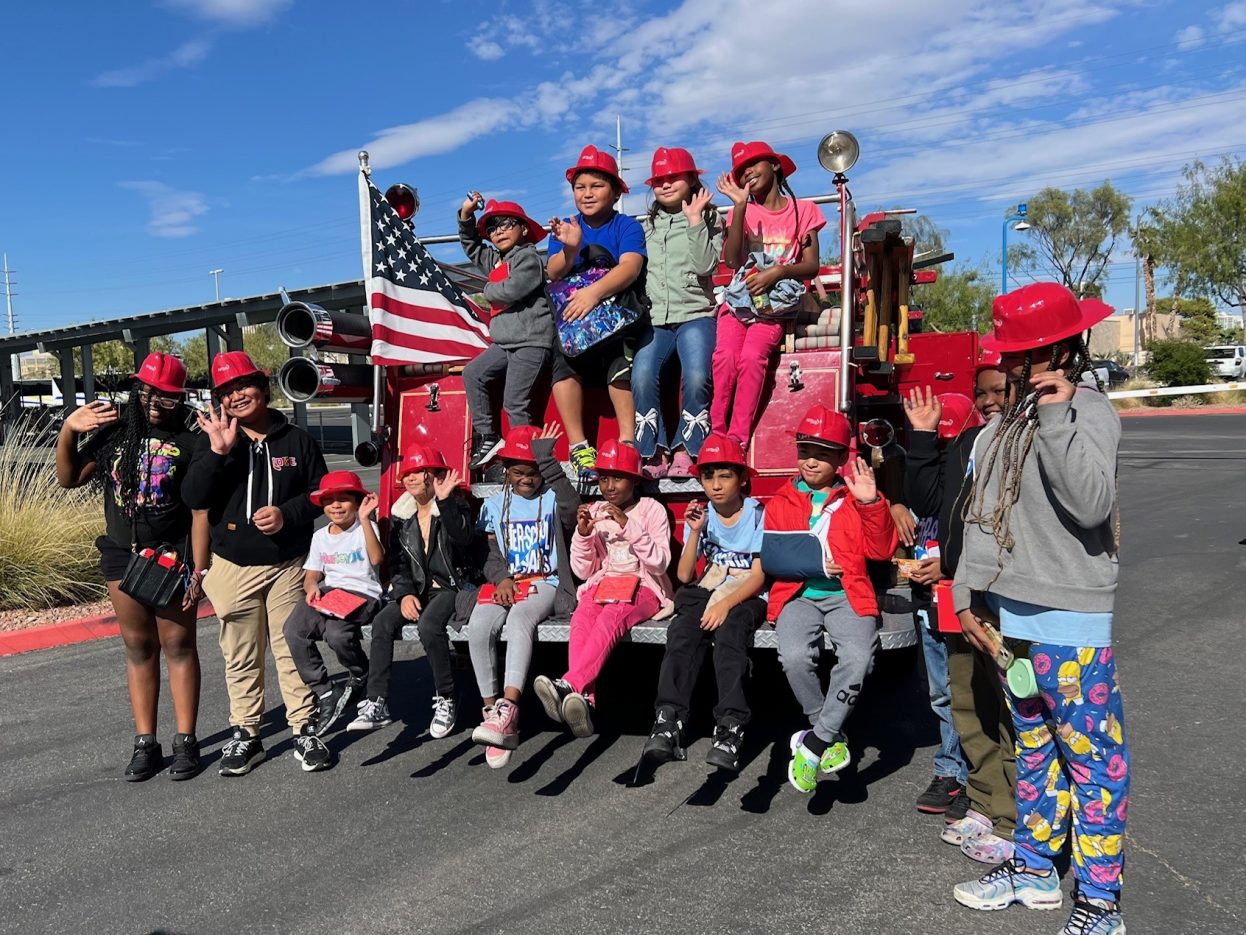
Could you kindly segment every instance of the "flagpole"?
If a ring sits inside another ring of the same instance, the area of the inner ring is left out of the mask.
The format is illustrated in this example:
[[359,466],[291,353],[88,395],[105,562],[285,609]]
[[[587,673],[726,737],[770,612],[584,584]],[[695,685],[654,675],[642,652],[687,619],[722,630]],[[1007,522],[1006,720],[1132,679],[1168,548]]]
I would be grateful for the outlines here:
[[[360,170],[361,254],[364,262],[363,277],[366,286],[370,273],[371,253],[371,205],[369,189],[370,172],[369,155],[367,151],[360,151],[358,155]],[[374,442],[380,443],[384,438],[383,423],[384,373],[382,367],[370,358],[373,368],[373,394],[371,418],[371,429]],[[371,320],[371,311],[368,304],[369,298],[365,294],[365,312]],[[382,472],[387,466],[387,457],[382,453]],[[381,451],[385,451],[386,446],[381,445]]]

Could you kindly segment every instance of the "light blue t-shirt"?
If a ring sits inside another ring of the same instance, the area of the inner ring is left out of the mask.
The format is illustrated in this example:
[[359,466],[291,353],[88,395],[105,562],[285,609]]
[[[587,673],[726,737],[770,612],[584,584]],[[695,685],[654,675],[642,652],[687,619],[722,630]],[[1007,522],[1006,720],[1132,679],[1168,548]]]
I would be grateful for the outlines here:
[[[752,567],[754,559],[760,556],[763,542],[764,508],[755,498],[747,497],[744,502],[741,514],[732,526],[724,525],[721,518],[712,505],[707,505],[707,522],[701,533],[698,545],[698,554],[710,562],[727,568],[747,570]],[[683,533],[684,541],[688,541],[691,531],[685,522]]]
[[527,499],[512,494],[509,499],[509,511],[505,530],[503,526],[503,494],[497,494],[484,501],[477,528],[494,536],[507,561],[509,569],[513,574],[543,574],[553,584],[557,584],[557,554],[553,532],[556,519],[556,496],[553,490],[546,490],[537,498]]
[[[625,253],[636,253],[647,258],[647,253],[643,229],[640,223],[630,216],[617,213],[608,221],[599,227],[591,227],[584,219],[582,215],[577,213],[576,218],[580,223],[583,234],[581,252],[591,244],[595,244],[609,251],[617,263]],[[549,239],[548,256],[553,257],[563,250],[563,245],[559,240],[551,235]]]
[[1048,608],[986,592],[985,597],[988,607],[999,617],[1002,634],[1007,637],[1067,647],[1088,647],[1101,648],[1111,646],[1113,613],[1107,612],[1087,612]]

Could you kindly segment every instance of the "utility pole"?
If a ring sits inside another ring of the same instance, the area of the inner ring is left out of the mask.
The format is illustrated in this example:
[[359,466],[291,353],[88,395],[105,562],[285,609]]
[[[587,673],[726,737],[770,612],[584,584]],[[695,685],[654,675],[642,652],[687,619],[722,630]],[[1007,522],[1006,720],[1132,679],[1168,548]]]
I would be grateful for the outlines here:
[[209,274],[214,278],[215,296],[215,300],[218,304],[220,301],[220,296],[219,281],[220,275],[224,270],[221,268],[209,270]]
[[[621,178],[624,170],[623,159],[624,152],[628,151],[622,146],[621,123],[621,115],[616,115],[616,142],[614,147],[616,154],[616,160]],[[625,205],[625,197],[620,193],[617,210],[621,213],[624,213]]]
[[[16,332],[16,320],[12,300],[13,295],[11,275],[14,271],[8,267],[7,252],[3,254],[3,271],[6,301],[8,334],[12,337]],[[20,381],[21,377],[20,364],[20,355],[16,354],[11,357],[12,376],[15,381]]]
[[1141,268],[1142,258],[1135,245],[1136,260],[1135,279],[1135,301],[1133,321],[1134,339],[1133,360],[1134,376],[1138,376],[1138,369],[1140,365],[1141,337],[1141,319],[1140,314],[1142,309],[1141,290]]

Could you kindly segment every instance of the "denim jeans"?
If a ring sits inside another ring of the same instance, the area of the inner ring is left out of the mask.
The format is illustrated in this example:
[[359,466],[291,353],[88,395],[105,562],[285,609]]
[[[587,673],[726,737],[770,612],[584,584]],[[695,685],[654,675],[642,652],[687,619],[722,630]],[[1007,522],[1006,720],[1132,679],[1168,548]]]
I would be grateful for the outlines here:
[[931,709],[939,721],[940,746],[934,757],[934,772],[936,776],[955,778],[964,788],[968,777],[968,767],[961,748],[960,737],[953,723],[948,667],[948,649],[945,635],[934,631],[926,624],[934,609],[915,611],[915,623],[920,636],[928,686]]
[[[631,378],[637,420],[636,443],[642,457],[652,457],[659,447],[667,450],[682,445],[694,458],[710,430],[709,409],[711,398],[711,363],[715,342],[716,324],[712,315],[677,324],[650,327],[638,336]],[[677,438],[668,432],[664,420],[660,385],[662,372],[676,352],[681,366],[682,382],[680,427]]]

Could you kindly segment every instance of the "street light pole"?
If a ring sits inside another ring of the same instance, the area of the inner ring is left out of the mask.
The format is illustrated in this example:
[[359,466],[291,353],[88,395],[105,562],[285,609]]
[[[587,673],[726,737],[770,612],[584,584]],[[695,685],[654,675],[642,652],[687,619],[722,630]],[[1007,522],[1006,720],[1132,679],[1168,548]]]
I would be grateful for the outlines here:
[[220,302],[219,278],[224,269],[218,268],[209,271],[209,274],[214,277],[215,297],[216,304]]
[[1004,220],[1002,228],[1001,277],[1001,295],[1008,292],[1008,276],[1007,272],[1008,262],[1008,232],[1010,228],[1020,231],[1028,230],[1030,226],[1026,219],[1025,204],[1019,206],[1017,213],[1009,216]]

